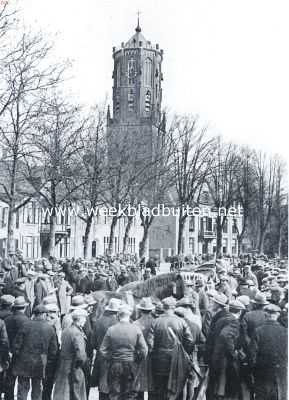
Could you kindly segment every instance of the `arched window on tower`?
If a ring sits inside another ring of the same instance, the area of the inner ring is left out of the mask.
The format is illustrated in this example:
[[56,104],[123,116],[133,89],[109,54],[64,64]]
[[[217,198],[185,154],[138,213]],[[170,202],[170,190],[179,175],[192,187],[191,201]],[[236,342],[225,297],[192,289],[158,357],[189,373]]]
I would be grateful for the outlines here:
[[130,90],[128,94],[128,111],[130,111],[130,112],[134,111],[134,94],[133,90]]
[[120,96],[118,92],[115,97],[115,111],[116,115],[118,115],[120,111]]
[[151,92],[149,91],[146,92],[145,101],[145,110],[146,112],[150,112],[151,110]]
[[129,61],[128,59],[128,84],[131,85],[135,83],[136,69],[136,61],[134,59],[130,59]]
[[144,84],[147,86],[151,86],[152,82],[152,60],[149,58],[148,57],[145,61],[144,76]]

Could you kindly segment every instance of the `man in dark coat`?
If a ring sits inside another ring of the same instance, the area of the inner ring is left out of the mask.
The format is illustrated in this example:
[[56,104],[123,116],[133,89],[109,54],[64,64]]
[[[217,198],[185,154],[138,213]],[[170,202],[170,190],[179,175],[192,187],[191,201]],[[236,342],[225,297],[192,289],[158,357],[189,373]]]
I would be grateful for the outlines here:
[[[5,318],[5,322],[9,341],[12,346],[17,335],[20,330],[29,319],[25,313],[25,310],[28,305],[23,297],[21,296],[16,298],[12,307],[13,314]],[[13,356],[12,362],[8,369],[6,373],[5,386],[5,400],[14,400],[14,396],[15,376],[13,376],[12,372],[14,360]]]
[[264,310],[264,308],[268,303],[264,294],[260,293],[255,296],[255,299],[251,300],[254,309],[246,313],[243,317],[241,323],[241,336],[243,348],[247,352],[252,338],[254,334],[256,329],[264,324],[267,317],[267,315]]
[[[148,335],[154,322],[154,317],[153,319],[152,313],[154,306],[152,303],[151,298],[147,297],[142,299],[140,303],[136,306],[141,314],[140,318],[133,323],[138,326],[141,330],[147,343]],[[151,358],[149,354],[146,359],[144,359],[140,365],[140,372],[138,375],[138,381],[136,382],[138,389],[138,400],[144,400],[144,392],[150,392],[152,387],[151,376]]]
[[287,329],[280,325],[277,320],[279,317],[281,309],[277,305],[269,304],[264,309],[268,316],[264,324],[257,328],[250,344],[249,355],[250,363],[253,368],[255,396],[255,400],[287,400],[287,379],[288,347],[288,342]]
[[208,366],[209,366],[209,381],[206,396],[206,400],[225,399],[235,399],[237,400],[241,398],[241,389],[239,373],[239,369],[237,351],[239,347],[240,327],[239,318],[245,307],[242,303],[236,300],[234,300],[229,303],[229,311],[230,315],[227,316],[225,325],[224,325],[215,339]]
[[87,339],[83,329],[85,323],[88,315],[85,309],[77,308],[72,313],[72,324],[63,331],[59,367],[57,371],[53,396],[53,400],[86,400],[87,398],[86,378],[87,356],[86,349],[87,345],[86,344]]
[[12,314],[12,310],[11,310],[13,302],[14,302],[15,298],[9,294],[5,295],[2,295],[0,299],[0,319],[5,320],[6,317]]
[[94,291],[99,291],[104,290],[104,291],[108,290],[107,281],[107,274],[103,272],[100,272],[95,275],[95,277],[93,287]]
[[189,353],[193,351],[195,343],[187,323],[182,319],[175,315],[174,311],[176,306],[176,301],[173,297],[169,297],[162,300],[164,310],[164,314],[157,318],[152,326],[147,339],[150,351],[152,352],[152,372],[155,389],[155,395],[158,400],[166,400],[168,395],[168,387],[171,364],[173,350],[175,349],[176,343],[175,339],[170,332],[169,327],[175,336],[183,346],[185,350]]
[[13,349],[13,355],[15,359],[12,370],[14,376],[18,378],[18,391],[17,396],[18,400],[27,400],[28,393],[30,389],[30,379],[32,385],[31,400],[42,400],[42,381],[45,376],[46,365],[57,356],[57,340],[55,331],[51,325],[45,320],[46,316],[46,310],[45,306],[39,305],[34,309],[35,318],[25,323],[18,333],[15,339]]
[[5,324],[4,321],[0,320],[0,398],[4,387],[3,382],[4,375],[3,371],[7,369],[9,360],[9,342]]
[[96,350],[96,354],[95,358],[94,363],[91,382],[93,386],[98,386],[99,392],[99,396],[100,400],[108,399],[108,391],[106,387],[105,376],[108,368],[107,361],[103,358],[101,356],[99,351],[104,337],[109,327],[113,326],[118,322],[117,313],[121,304],[121,300],[112,298],[109,302],[105,309],[103,316],[96,320],[91,337],[92,339],[92,348]]
[[228,299],[223,293],[217,293],[213,298],[213,306],[212,310],[213,314],[207,338],[205,349],[205,357],[207,362],[209,362],[214,346],[216,338],[226,324],[226,319],[231,318],[231,314],[229,312],[226,307]]
[[137,362],[141,362],[147,355],[148,348],[140,328],[130,322],[130,318],[132,311],[128,305],[124,305],[120,307],[118,315],[120,322],[110,327],[107,331],[100,348],[100,352],[103,357],[111,362],[108,371],[108,376],[109,396],[110,400],[119,400],[123,399],[130,400],[136,398],[136,389],[135,384],[137,368]]
[[79,286],[79,291],[83,294],[89,294],[94,291],[94,274],[92,270],[90,269],[89,268],[87,275],[86,275],[80,279]]

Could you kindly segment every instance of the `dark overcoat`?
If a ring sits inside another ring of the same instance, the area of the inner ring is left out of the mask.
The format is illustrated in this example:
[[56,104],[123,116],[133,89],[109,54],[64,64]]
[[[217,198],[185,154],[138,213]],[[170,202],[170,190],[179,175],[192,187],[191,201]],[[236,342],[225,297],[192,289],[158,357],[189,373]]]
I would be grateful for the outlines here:
[[87,361],[86,344],[86,337],[82,329],[73,324],[64,330],[62,336],[62,344],[60,356],[59,365],[57,372],[55,385],[54,389],[53,400],[87,400],[87,395],[86,386],[85,369]]
[[207,400],[218,398],[218,396],[222,396],[227,399],[239,399],[241,394],[240,380],[238,363],[236,353],[238,347],[240,334],[240,323],[233,315],[231,319],[227,318],[225,326],[221,329],[220,333],[216,336],[209,364],[209,382],[207,394]]
[[287,400],[287,381],[288,345],[287,329],[281,325],[276,321],[267,320],[261,327],[257,328],[250,344],[250,363],[253,368],[253,372],[255,384],[255,389],[256,399],[268,400],[272,398],[278,398],[278,400]]
[[14,342],[13,351],[14,361],[12,371],[14,376],[37,378],[41,379],[45,378],[45,372],[48,360],[50,361],[54,360],[57,356],[58,347],[56,334],[54,328],[46,321],[37,317],[33,320],[30,320],[22,326],[17,335]]

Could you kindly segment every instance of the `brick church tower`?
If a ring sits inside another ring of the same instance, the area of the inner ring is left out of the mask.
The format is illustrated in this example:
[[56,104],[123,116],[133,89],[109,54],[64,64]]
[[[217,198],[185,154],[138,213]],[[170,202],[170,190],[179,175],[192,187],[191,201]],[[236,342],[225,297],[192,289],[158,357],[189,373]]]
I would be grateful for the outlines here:
[[160,50],[158,44],[154,45],[143,36],[138,19],[138,23],[134,34],[128,42],[122,43],[120,48],[113,47],[113,54],[114,66],[112,78],[113,78],[113,117],[109,108],[107,115],[107,126],[108,136],[115,137],[119,141],[123,141],[132,151],[136,150],[136,157],[140,160],[149,162],[162,142],[165,129],[165,117],[161,112],[162,90],[162,83],[163,77],[162,70],[163,50]]

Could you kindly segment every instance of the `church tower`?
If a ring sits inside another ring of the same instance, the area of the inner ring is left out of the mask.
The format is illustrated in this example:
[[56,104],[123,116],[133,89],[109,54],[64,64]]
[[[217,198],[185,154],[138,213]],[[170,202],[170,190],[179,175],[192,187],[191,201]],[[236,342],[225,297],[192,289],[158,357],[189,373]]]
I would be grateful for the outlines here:
[[125,43],[123,42],[119,48],[113,47],[113,53],[114,67],[112,76],[113,80],[113,117],[108,109],[107,124],[108,133],[115,137],[126,142],[129,147],[135,145],[142,158],[152,159],[156,146],[158,146],[165,129],[165,117],[161,116],[162,84],[163,77],[162,70],[163,50],[159,49],[159,44],[154,45],[143,36],[138,18],[137,26],[135,30],[135,34]]

